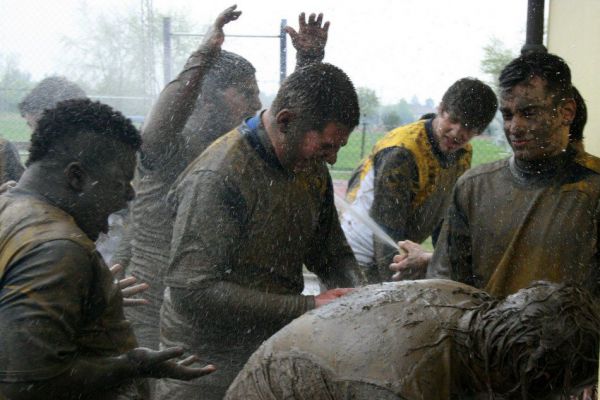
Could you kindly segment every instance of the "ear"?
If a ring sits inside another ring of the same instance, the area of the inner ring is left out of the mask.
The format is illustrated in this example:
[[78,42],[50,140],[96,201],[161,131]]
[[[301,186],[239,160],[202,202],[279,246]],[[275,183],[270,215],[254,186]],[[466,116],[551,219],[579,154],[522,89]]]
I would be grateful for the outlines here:
[[576,113],[576,103],[574,99],[567,99],[561,102],[559,109],[559,116],[563,124],[563,125],[570,126],[575,117]]
[[83,191],[87,177],[87,176],[80,163],[78,162],[71,162],[65,167],[64,172],[66,179],[69,188],[75,192],[79,193]]
[[436,109],[436,113],[437,115],[441,115],[444,110],[444,108],[441,102],[437,107]]
[[286,133],[288,129],[290,123],[295,119],[296,115],[291,110],[287,109],[283,109],[277,113],[275,117],[275,118],[279,132]]

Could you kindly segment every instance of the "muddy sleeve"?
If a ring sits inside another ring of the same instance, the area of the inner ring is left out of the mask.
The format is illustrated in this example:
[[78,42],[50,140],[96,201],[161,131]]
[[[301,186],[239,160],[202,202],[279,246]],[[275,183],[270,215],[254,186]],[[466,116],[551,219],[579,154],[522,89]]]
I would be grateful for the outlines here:
[[18,181],[24,171],[17,148],[14,144],[8,141],[4,141],[4,143],[0,144],[0,184],[4,183],[11,180]]
[[60,374],[71,366],[77,356],[78,347],[75,341],[85,318],[86,304],[94,273],[91,258],[82,247],[68,240],[55,240],[38,246],[8,267],[2,281],[1,293],[0,326],[7,327],[0,336],[0,382],[17,382],[50,379]]
[[177,292],[176,288],[186,289],[188,293],[184,297],[189,301],[193,301],[191,309],[202,307],[212,316],[218,317],[224,314],[235,315],[242,313],[250,319],[259,320],[263,319],[292,320],[315,306],[313,296],[271,294],[245,287],[232,282],[227,278],[234,268],[244,269],[243,260],[239,260],[239,245],[245,239],[243,233],[247,210],[245,201],[238,188],[216,173],[209,171],[201,171],[186,179],[178,188],[178,208],[173,233],[170,264],[165,283],[171,287],[172,293]]
[[226,315],[234,315],[241,331],[252,326],[283,326],[315,307],[314,296],[276,294],[263,292],[225,281],[219,281],[205,288],[189,289],[171,288],[172,301],[177,309],[182,310],[192,320],[198,317],[198,310],[201,309],[202,318],[205,322],[220,320]]
[[115,252],[112,258],[112,264],[122,264],[123,270],[119,277],[121,280],[127,273],[128,268],[131,258],[131,242],[133,235],[132,219],[132,215],[129,211],[123,221],[124,224],[122,236],[118,244]]
[[[406,239],[407,223],[410,214],[415,193],[418,187],[418,170],[412,154],[404,148],[398,147],[393,147],[381,151],[374,159],[374,198],[370,213],[374,221],[382,227],[395,242]],[[388,269],[393,258],[398,252],[397,248],[391,246],[378,238],[374,236],[374,259],[382,282],[391,280],[392,272]]]
[[163,89],[151,110],[142,129],[142,136],[143,140],[140,161],[144,167],[151,170],[159,168],[167,161],[176,156],[182,150],[183,140],[181,133],[195,107],[196,101],[201,91],[204,76],[220,53],[220,51],[209,51],[202,46],[192,53],[180,74]]
[[441,278],[450,279],[471,285],[477,287],[478,283],[475,280],[472,265],[471,234],[468,219],[464,211],[466,198],[464,188],[459,182],[453,190],[452,200],[443,223],[437,242],[432,259],[429,264],[427,274],[427,278]]
[[356,287],[366,284],[366,278],[363,271],[359,266],[341,228],[337,212],[334,203],[334,195],[333,186],[330,176],[328,176],[327,185],[321,208],[318,228],[313,238],[313,242],[305,262],[306,267],[320,278],[327,288],[348,287]]
[[296,69],[297,69],[313,64],[322,62],[324,58],[325,52],[324,48],[322,49],[316,49],[313,51],[297,51],[296,56]]

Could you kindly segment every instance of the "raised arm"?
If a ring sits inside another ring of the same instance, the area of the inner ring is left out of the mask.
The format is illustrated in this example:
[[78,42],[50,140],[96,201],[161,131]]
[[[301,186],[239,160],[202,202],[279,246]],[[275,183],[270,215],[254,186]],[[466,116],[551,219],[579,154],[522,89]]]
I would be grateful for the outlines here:
[[146,168],[152,169],[160,165],[163,156],[170,151],[178,151],[177,141],[181,132],[193,111],[197,99],[201,92],[202,82],[205,75],[219,55],[225,36],[222,28],[228,23],[237,19],[242,11],[235,11],[235,5],[228,8],[219,15],[204,37],[203,41],[195,52],[191,54],[183,69],[174,80],[165,87],[151,110],[142,130],[143,143],[142,148],[142,162]]
[[321,12],[318,16],[313,13],[310,15],[307,23],[304,11],[299,15],[299,27],[297,31],[289,25],[285,29],[290,36],[293,45],[297,52],[296,57],[296,68],[300,68],[307,65],[323,61],[328,36],[329,20],[322,25],[323,15]]

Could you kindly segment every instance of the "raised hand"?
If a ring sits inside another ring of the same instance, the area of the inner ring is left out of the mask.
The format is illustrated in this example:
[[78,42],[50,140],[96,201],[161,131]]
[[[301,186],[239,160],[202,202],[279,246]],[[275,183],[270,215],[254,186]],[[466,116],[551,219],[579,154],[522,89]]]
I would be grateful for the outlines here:
[[294,48],[299,52],[310,54],[320,54],[324,52],[325,46],[327,41],[330,22],[326,21],[322,26],[323,16],[322,12],[316,16],[313,12],[309,17],[307,24],[304,12],[299,15],[299,30],[297,31],[288,25],[285,30],[290,36]]
[[203,46],[205,46],[212,50],[219,49],[222,45],[224,41],[225,37],[223,30],[223,28],[226,24],[230,22],[238,19],[241,14],[241,11],[235,11],[238,5],[232,5],[223,11],[216,19],[213,24],[209,29],[204,37]]
[[193,355],[186,358],[178,362],[172,360],[183,355],[183,349],[176,347],[163,350],[156,351],[145,348],[137,348],[130,351],[126,354],[128,360],[132,364],[139,377],[166,378],[181,380],[189,380],[201,377],[215,371],[216,367],[212,364],[199,368],[189,366],[198,360],[197,356]]

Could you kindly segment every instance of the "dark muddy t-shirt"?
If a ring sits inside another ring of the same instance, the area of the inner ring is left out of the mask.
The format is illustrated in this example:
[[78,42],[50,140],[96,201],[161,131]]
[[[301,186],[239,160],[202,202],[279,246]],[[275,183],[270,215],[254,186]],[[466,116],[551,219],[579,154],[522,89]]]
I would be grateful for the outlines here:
[[[164,309],[174,310],[161,317],[161,342],[182,344],[208,361],[214,356],[219,362],[220,373],[199,381],[199,386],[223,376],[228,381],[219,383],[223,393],[229,383],[252,351],[264,340],[294,318],[314,307],[313,296],[301,296],[303,288],[302,264],[318,275],[328,287],[346,287],[361,284],[364,279],[341,230],[334,205],[331,179],[325,165],[319,165],[309,172],[294,175],[282,168],[262,127],[251,128],[245,124],[216,141],[181,175],[172,193],[172,201],[177,213],[171,248],[171,260],[165,281],[171,290],[171,297],[165,299]],[[177,290],[191,293],[187,299],[177,298]]]
[[[0,197],[0,356],[0,382],[14,382],[43,381],[67,372],[76,357],[103,357],[119,355],[135,347],[135,337],[123,315],[121,291],[93,244],[77,226],[68,214],[29,194],[14,189]],[[117,395],[105,393],[103,399],[116,399]],[[50,398],[60,398],[59,394],[48,393]]]
[[600,215],[600,159],[585,153],[576,153],[570,150],[546,172],[529,174],[521,170],[509,159],[477,167],[466,173],[457,183],[445,223],[428,270],[428,277],[447,277],[485,289],[492,295],[503,296],[513,293],[537,280],[560,282],[572,281],[587,285],[593,290],[598,290]]

